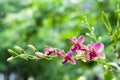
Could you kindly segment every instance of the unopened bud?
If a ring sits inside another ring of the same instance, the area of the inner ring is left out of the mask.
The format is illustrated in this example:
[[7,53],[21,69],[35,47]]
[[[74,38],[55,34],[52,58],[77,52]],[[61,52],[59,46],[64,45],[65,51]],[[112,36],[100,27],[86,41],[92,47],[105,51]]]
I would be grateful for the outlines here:
[[32,45],[27,45],[29,49],[30,48],[33,52],[34,50],[34,52],[38,50]]
[[102,37],[100,36],[98,38],[100,42],[102,39]]
[[25,54],[20,54],[20,57],[26,60],[28,60],[28,56]]
[[8,52],[13,56],[17,56],[16,52],[12,51],[14,50],[8,49]]
[[108,66],[106,65],[103,66],[105,70],[108,70]]
[[8,58],[7,61],[9,62],[13,60],[13,56],[12,56]]
[[38,58],[41,58],[45,55],[41,52],[35,52],[35,53]]
[[98,2],[103,2],[103,0],[98,0]]
[[90,36],[90,34],[88,33],[85,34],[88,36]]
[[76,80],[86,80],[86,77],[82,76],[81,76]]
[[18,46],[14,46],[15,49],[21,52],[24,50],[22,48]]
[[94,32],[94,27],[92,27],[91,28]]

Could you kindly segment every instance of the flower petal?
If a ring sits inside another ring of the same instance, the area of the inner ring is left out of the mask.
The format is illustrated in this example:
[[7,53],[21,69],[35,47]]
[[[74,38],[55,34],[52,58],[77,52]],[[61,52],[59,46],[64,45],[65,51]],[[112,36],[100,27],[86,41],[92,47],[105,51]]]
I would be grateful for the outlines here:
[[61,51],[58,51],[57,54],[59,56],[63,56],[64,58],[65,54],[64,50]]
[[105,54],[103,53],[97,53],[97,57],[105,59]]
[[69,49],[73,52],[75,52],[77,48],[76,45],[74,45]]
[[94,44],[94,50],[99,53],[103,52],[104,48],[104,45],[102,43],[98,42]]
[[88,44],[87,48],[88,46],[88,50],[89,48],[90,50],[94,47],[92,46],[96,43],[90,42],[92,43]]
[[67,54],[67,56],[72,57],[72,53],[74,53],[70,50]]
[[81,44],[84,42],[84,36],[82,34],[78,39],[78,43]]
[[47,55],[49,55],[55,52],[55,49],[53,47],[49,46],[48,46],[42,51]]
[[76,64],[76,60],[74,58],[70,58],[70,63],[72,64]]
[[62,64],[66,64],[68,60],[66,59],[64,59],[62,63]]
[[77,44],[77,38],[75,36],[71,39],[69,39],[71,43],[72,41],[72,44]]
[[88,52],[85,57],[87,59],[85,60],[90,60],[90,56]]

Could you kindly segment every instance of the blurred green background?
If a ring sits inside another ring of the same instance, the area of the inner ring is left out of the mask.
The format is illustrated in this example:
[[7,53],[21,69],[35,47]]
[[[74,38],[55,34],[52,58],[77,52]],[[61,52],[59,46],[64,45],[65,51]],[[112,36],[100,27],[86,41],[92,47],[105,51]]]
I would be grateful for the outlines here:
[[108,61],[114,61],[114,56],[112,48],[110,41],[110,38],[104,25],[101,18],[101,11],[105,11],[109,17],[113,28],[114,29],[116,25],[116,15],[114,11],[116,9],[117,1],[118,0],[0,0],[0,80],[54,80],[103,80],[103,70],[101,66],[96,64],[95,62],[87,62],[85,63],[79,60],[76,65],[72,65],[68,63],[64,65],[61,64],[63,58],[53,58],[55,59],[49,61],[45,60],[32,60],[26,61],[22,59],[17,59],[13,61],[10,63],[6,61],[9,56],[10,58],[10,56],[7,51],[8,47],[9,48],[13,49],[15,45],[16,45],[20,46],[26,50],[28,50],[26,45],[30,44],[34,45],[39,51],[42,51],[46,45],[48,45],[62,49],[65,49],[65,52],[67,52],[72,44],[68,41],[68,38],[70,38],[74,36],[80,36],[81,34],[85,35],[86,40],[85,39],[85,44],[87,44],[93,40],[94,41],[93,39],[87,36],[85,34],[90,32],[87,27],[87,24],[84,22],[87,18],[87,22],[91,25],[90,26],[95,28],[95,33],[97,37],[101,36],[102,38],[101,43],[102,41],[105,45],[105,52]]

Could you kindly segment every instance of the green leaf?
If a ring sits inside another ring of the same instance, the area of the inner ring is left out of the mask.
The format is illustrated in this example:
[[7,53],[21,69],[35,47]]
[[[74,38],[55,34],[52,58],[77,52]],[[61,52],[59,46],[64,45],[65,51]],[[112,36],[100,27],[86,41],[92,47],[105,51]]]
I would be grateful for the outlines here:
[[118,27],[114,32],[112,36],[112,41],[116,41],[119,37],[120,39],[120,27]]
[[112,70],[108,70],[110,71],[106,71],[106,73],[104,75],[104,80],[112,80],[114,77]]
[[120,79],[120,70],[117,70],[118,79]]
[[118,38],[120,38],[120,26],[118,29]]
[[103,10],[102,14],[102,18],[105,25],[108,31],[111,33],[112,31],[111,25],[107,16],[105,12]]

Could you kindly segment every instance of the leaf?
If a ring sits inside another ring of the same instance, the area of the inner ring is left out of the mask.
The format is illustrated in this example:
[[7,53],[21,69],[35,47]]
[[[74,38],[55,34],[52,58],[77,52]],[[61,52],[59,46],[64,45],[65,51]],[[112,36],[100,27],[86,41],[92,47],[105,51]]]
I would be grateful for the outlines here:
[[117,70],[118,79],[120,79],[120,70]]
[[120,26],[118,29],[118,38],[120,38]]
[[105,12],[103,10],[102,14],[102,18],[105,25],[108,31],[111,33],[112,31],[111,25],[109,20]]
[[120,39],[120,27],[118,27],[114,32],[111,39],[113,40],[111,41],[116,41],[119,37]]
[[106,71],[106,73],[104,75],[104,80],[112,80],[114,77],[112,70],[108,70],[110,71]]

